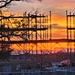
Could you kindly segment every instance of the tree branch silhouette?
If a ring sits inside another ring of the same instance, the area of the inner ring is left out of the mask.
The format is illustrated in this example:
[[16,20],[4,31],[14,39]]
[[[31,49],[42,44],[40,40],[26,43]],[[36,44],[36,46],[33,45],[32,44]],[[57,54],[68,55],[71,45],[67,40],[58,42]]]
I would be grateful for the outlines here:
[[[30,0],[11,0],[7,1],[9,0],[4,1],[6,0],[1,0],[0,3],[4,2],[3,3],[5,4],[1,5],[0,4],[0,8],[1,8],[5,7],[13,1],[23,1],[30,2]],[[43,0],[37,0],[41,2]]]
[[5,6],[9,4],[14,0],[9,0],[8,2],[6,1],[0,1],[0,3],[3,2],[4,2],[4,4],[0,6],[0,8],[7,7]]

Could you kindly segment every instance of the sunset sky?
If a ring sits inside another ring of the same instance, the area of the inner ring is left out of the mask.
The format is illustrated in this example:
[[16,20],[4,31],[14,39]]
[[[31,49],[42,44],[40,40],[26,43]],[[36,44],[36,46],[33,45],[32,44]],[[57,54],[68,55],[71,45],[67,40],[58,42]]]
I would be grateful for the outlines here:
[[52,27],[53,27],[52,31],[53,35],[52,34],[53,38],[57,38],[61,39],[62,38],[66,38],[66,28],[65,30],[66,24],[66,10],[73,12],[75,12],[75,0],[42,0],[42,2],[40,2],[36,0],[30,0],[31,2],[20,1],[16,1],[12,2],[11,6],[9,6],[5,9],[9,9],[7,10],[9,11],[13,14],[23,14],[25,11],[29,13],[29,12],[32,13],[34,13],[37,9],[39,14],[41,13],[44,14],[49,14],[49,11],[52,11]]
[[[20,1],[12,2],[11,6],[8,6],[7,10],[8,8],[8,12],[9,11],[14,14],[16,13],[17,14],[23,14],[25,11],[29,13],[29,12],[32,13],[34,13],[37,9],[39,14],[41,13],[44,14],[49,14],[49,11],[52,11],[52,22],[53,28],[54,26],[53,33],[54,33],[53,37],[58,38],[60,34],[60,37],[61,38],[65,38],[66,37],[66,31],[64,27],[66,27],[66,10],[73,12],[75,11],[75,0],[42,0],[42,2],[40,2],[36,0],[30,0],[30,2]],[[55,35],[56,33],[59,33],[59,34],[57,35]],[[61,35],[59,32],[63,33]],[[61,30],[58,29],[62,28],[61,29]],[[64,32],[65,34],[63,34]]]

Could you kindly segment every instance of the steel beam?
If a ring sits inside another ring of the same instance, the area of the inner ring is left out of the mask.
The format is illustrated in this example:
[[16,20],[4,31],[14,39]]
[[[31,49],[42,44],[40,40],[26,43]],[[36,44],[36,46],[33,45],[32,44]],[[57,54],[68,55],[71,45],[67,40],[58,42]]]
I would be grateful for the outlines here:
[[0,41],[0,44],[15,44],[28,43],[35,43],[33,44],[40,43],[56,43],[54,42],[59,43],[63,43],[61,42],[65,43],[70,42],[75,42],[75,40],[73,39],[52,39],[48,40],[32,40],[20,41]]

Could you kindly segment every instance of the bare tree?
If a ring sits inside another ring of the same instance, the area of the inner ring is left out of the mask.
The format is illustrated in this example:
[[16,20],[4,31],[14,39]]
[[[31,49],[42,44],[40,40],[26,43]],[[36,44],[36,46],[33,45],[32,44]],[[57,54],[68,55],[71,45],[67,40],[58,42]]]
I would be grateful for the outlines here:
[[5,5],[7,5],[13,1],[14,0],[0,0],[0,8],[5,7],[7,6]]
[[[26,1],[27,2],[33,1],[33,0],[0,0],[0,8],[6,7],[7,5],[10,4],[12,1]],[[36,0],[41,2],[42,0]],[[36,1],[34,0],[34,1]]]

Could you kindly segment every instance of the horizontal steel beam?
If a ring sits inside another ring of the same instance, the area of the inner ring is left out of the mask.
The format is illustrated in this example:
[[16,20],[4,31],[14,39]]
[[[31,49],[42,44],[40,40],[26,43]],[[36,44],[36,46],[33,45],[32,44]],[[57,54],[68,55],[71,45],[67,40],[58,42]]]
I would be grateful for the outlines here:
[[75,17],[75,15],[67,15],[67,17]]
[[75,40],[73,39],[53,39],[49,40],[30,40],[26,41],[28,40],[24,41],[0,41],[0,44],[15,44],[28,43],[35,43],[33,44],[40,43],[62,43],[63,42],[64,43],[75,42]]
[[46,17],[44,16],[35,15],[31,15],[29,16],[0,16],[2,19],[6,19],[13,18],[35,18]]
[[42,28],[36,28],[32,27],[34,28],[0,28],[0,31],[3,31],[1,32],[6,31],[6,32],[13,31],[34,31],[41,30],[45,30],[49,28],[42,27],[44,28],[40,27]]
[[69,30],[75,30],[75,28],[66,28]]

